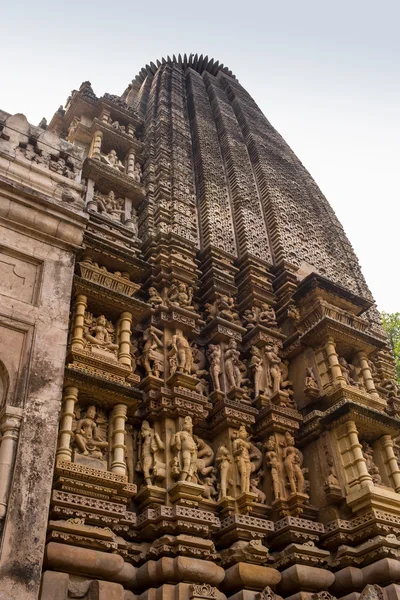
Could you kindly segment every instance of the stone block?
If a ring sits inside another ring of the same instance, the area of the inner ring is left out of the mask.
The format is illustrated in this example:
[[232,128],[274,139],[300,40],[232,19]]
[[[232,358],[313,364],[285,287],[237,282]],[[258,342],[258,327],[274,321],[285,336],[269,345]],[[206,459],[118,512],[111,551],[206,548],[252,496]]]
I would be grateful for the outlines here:
[[43,574],[40,595],[40,600],[68,600],[68,593],[69,575],[65,573],[50,571],[45,571]]

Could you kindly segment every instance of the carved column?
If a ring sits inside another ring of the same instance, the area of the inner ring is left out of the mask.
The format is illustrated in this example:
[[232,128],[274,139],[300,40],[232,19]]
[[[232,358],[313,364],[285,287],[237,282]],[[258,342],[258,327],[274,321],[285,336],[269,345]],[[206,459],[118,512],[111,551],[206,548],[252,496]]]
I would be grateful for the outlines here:
[[134,150],[135,149],[131,148],[128,153],[127,158],[127,175],[131,177],[135,176],[134,175],[135,159],[135,155]]
[[130,352],[131,343],[130,345],[131,332],[132,314],[129,312],[123,312],[120,317],[119,322],[119,348],[118,359],[120,363],[125,365],[131,368],[132,362]]
[[384,461],[387,466],[388,474],[392,481],[394,488],[396,492],[400,492],[400,471],[398,463],[394,453],[393,446],[393,440],[390,435],[383,435],[380,439],[380,441],[384,457]]
[[0,441],[0,520],[4,519],[6,512],[16,449],[22,417],[22,409],[7,406],[2,409],[0,420],[0,430],[2,434]]
[[97,211],[97,203],[95,199],[94,198],[94,182],[90,177],[87,181],[86,198],[85,197],[86,203],[86,209],[87,211],[92,210]]
[[60,425],[58,447],[56,455],[58,461],[64,461],[71,462],[72,452],[71,448],[72,426],[74,415],[74,411],[75,405],[78,399],[78,388],[74,386],[65,387],[64,393],[64,397],[61,420]]
[[346,383],[345,382],[338,359],[335,346],[335,342],[333,338],[329,337],[325,345],[325,347],[327,354],[327,358],[330,369],[331,370],[332,380],[334,384],[340,382]]
[[102,131],[98,130],[94,133],[91,150],[90,157],[93,158],[100,159],[101,155],[101,148],[103,135]]
[[359,441],[358,435],[358,431],[355,422],[352,420],[348,420],[346,424],[347,433],[350,444],[350,448],[352,452],[354,465],[355,465],[358,473],[358,479],[359,483],[363,486],[367,482],[368,484],[372,484],[372,477],[368,472],[365,460],[362,451],[362,447]]
[[366,389],[368,393],[375,398],[379,399],[379,395],[376,390],[374,382],[372,376],[366,353],[364,351],[360,351],[357,355],[361,369]]
[[80,294],[75,297],[75,307],[72,342],[71,345],[76,347],[77,346],[83,348],[84,344],[84,339],[83,335],[84,329],[84,318],[87,305],[87,296]]
[[125,450],[125,422],[127,419],[127,406],[124,404],[116,404],[113,409],[111,418],[112,422],[112,458],[111,471],[116,474],[121,475],[126,475]]

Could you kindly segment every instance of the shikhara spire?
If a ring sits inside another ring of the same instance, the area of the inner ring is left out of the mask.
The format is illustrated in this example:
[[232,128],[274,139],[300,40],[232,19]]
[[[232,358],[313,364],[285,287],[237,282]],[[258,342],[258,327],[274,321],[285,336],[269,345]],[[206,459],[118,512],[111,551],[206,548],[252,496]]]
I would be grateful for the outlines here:
[[373,301],[354,253],[337,218],[315,182],[229,69],[204,55],[177,56],[146,65],[121,96],[107,93],[98,98],[89,80],[82,83],[50,121],[32,127],[23,115],[0,114],[1,269],[0,364],[0,512],[2,544],[0,552],[0,597],[48,600],[65,600],[76,597],[93,600],[213,599],[250,600],[346,600],[373,595],[391,600],[397,597],[397,562],[400,504],[400,397],[394,377],[394,365]]

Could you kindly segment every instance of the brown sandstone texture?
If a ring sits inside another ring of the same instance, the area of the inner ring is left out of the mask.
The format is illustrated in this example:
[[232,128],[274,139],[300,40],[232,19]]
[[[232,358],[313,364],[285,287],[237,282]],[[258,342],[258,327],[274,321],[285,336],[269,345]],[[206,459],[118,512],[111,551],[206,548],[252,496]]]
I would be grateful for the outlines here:
[[31,126],[24,116],[0,112],[0,535],[0,600],[334,600],[394,600],[399,597],[400,458],[400,397],[394,378],[394,366],[373,300],[340,223],[313,180],[228,68],[207,57],[187,55],[146,65],[121,96],[107,94],[97,97],[88,81],[75,90],[47,125]]

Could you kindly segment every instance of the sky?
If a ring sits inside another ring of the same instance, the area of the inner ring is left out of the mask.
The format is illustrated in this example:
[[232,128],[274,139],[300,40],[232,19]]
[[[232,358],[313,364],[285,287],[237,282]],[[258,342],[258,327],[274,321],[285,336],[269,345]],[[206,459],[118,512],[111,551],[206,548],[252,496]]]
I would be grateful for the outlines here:
[[38,124],[43,115],[49,120],[59,105],[63,104],[72,89],[77,89],[82,81],[89,79],[98,97],[106,92],[120,94],[145,64],[167,55],[192,52],[215,58],[230,68],[313,176],[338,216],[359,258],[362,269],[380,310],[400,313],[399,253],[400,221],[398,173],[400,162],[400,38],[399,34],[400,4],[399,0],[284,0],[232,1],[220,0],[196,2],[154,0],[150,2],[121,0],[117,3],[88,0],[59,3],[37,0],[33,2],[7,2],[1,12],[0,54],[3,60],[0,75],[0,108],[11,113],[23,112],[31,123]]

